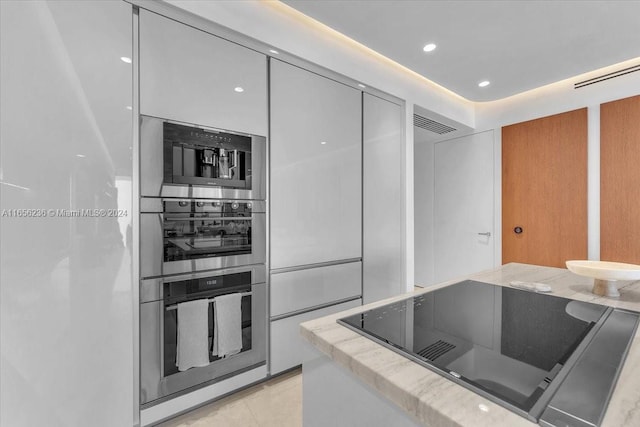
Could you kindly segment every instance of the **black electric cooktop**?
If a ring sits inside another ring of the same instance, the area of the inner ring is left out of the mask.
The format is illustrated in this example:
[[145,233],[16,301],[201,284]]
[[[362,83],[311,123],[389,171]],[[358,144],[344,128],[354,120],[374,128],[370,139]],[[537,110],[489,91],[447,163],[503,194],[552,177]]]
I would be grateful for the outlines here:
[[[465,281],[453,285],[343,318],[338,322],[370,338],[460,384],[542,425],[594,426],[601,422],[609,398],[638,322],[638,313],[554,296],[473,281]],[[584,387],[589,389],[589,396],[584,396]]]

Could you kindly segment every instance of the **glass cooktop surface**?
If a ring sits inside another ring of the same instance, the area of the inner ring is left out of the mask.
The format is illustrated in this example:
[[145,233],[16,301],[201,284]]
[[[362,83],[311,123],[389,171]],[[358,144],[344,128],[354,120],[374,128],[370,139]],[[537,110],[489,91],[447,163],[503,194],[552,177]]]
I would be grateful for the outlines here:
[[453,380],[526,416],[561,371],[571,356],[598,323],[608,309],[604,306],[474,281],[466,281],[338,320],[342,324],[408,357]]

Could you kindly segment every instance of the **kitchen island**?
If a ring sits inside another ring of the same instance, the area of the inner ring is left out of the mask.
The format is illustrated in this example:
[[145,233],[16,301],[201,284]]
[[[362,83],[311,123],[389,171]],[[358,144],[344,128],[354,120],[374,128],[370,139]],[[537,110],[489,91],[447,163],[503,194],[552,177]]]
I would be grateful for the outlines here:
[[[536,426],[532,422],[414,362],[403,356],[337,323],[336,319],[407,298],[409,293],[333,315],[301,324],[301,334],[310,343],[303,367],[303,405],[305,426],[343,425],[382,426]],[[555,296],[631,310],[640,311],[640,282],[620,282],[620,298],[597,297],[591,293],[592,279],[575,275],[564,269],[544,267],[512,263],[493,270],[446,282],[414,293],[419,294],[442,288],[466,279],[504,286],[515,280],[544,283],[550,285]],[[640,333],[636,331],[625,363],[616,384],[603,421],[602,426],[640,426]]]

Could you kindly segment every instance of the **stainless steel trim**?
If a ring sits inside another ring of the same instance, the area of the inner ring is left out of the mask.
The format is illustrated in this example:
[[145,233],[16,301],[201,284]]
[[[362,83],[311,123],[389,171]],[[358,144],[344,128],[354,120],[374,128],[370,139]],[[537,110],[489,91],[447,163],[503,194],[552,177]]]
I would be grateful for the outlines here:
[[[165,309],[166,311],[177,310],[178,306],[177,304],[171,304],[173,305],[166,306]],[[252,292],[243,292],[239,294],[243,297],[250,296],[252,296]],[[213,298],[209,299],[208,300],[209,303],[214,303],[215,305],[215,299]]]
[[140,244],[140,278],[159,276],[163,275],[163,241],[162,214],[141,213],[139,216]]
[[266,202],[263,200],[259,200],[227,199],[229,198],[221,199],[209,199],[187,198],[168,198],[146,197],[141,197],[141,213],[163,213],[163,202],[178,202],[182,201],[190,203],[191,202],[218,202],[223,203],[227,202],[248,203],[252,203],[252,213],[266,213]]
[[307,269],[324,267],[343,264],[358,262],[362,262],[362,258],[352,258],[348,259],[310,264],[288,267],[280,268],[271,270],[269,274],[277,274]]
[[196,217],[173,217],[169,216],[165,217],[165,220],[174,221],[186,221],[190,222],[195,221],[201,221],[207,219],[213,219],[217,221],[247,221],[253,218],[249,216],[245,217],[230,217],[219,215],[206,215],[208,216]]
[[[265,164],[265,173],[266,177],[265,181],[266,191],[266,225],[265,242],[266,252],[265,256],[266,260],[266,271],[269,271],[271,264],[271,215],[270,211],[271,189],[270,183],[271,179],[271,111],[270,107],[271,101],[271,81],[270,64],[271,58],[267,56],[267,60],[265,64],[267,76],[267,97],[265,106],[267,113],[267,138]],[[271,374],[271,332],[269,322],[266,322],[265,335],[267,339],[267,351],[266,355],[267,367],[267,375]],[[271,284],[270,275],[267,273],[267,310],[266,312],[268,320],[271,314],[271,304],[270,300],[271,290]]]
[[139,125],[139,112],[140,108],[139,95],[139,14],[137,6],[132,6],[132,78],[133,82],[132,103],[132,216],[131,224],[132,228],[132,275],[131,279],[133,284],[132,299],[133,329],[132,333],[133,359],[133,426],[140,426],[140,404],[141,372],[140,365],[141,361],[140,342],[140,280],[140,236],[139,232],[140,190]]
[[[640,313],[623,310],[614,309],[583,352],[554,395],[547,408],[542,415],[542,420],[550,424],[556,424],[568,418],[572,419],[570,425],[600,426],[609,401],[627,353],[635,335],[638,324]],[[581,393],[584,390],[591,390],[588,394]]]
[[270,318],[270,321],[275,321],[291,317],[313,311],[318,310],[352,301],[361,299],[361,294],[356,296],[350,297],[326,303],[303,309],[298,310],[288,313],[276,316]]
[[251,285],[266,283],[267,278],[265,265],[261,264],[255,265],[245,266],[209,271],[196,272],[172,276],[167,276],[158,278],[146,279],[141,281],[140,292],[140,302],[145,303],[162,300],[162,293],[161,289],[163,284],[187,280],[226,275],[251,271]]
[[538,420],[547,406],[554,396],[556,392],[561,386],[564,380],[570,372],[582,354],[605,323],[613,310],[611,307],[607,307],[605,311],[601,316],[598,321],[584,338],[567,360],[563,367],[557,374],[551,383],[545,390],[545,391],[534,405],[529,412],[529,416],[536,420]]
[[[226,380],[235,376],[258,368],[267,364],[263,361],[247,367],[246,367],[220,377],[179,391],[167,396],[159,398],[149,403],[140,405],[140,409],[144,410],[187,394],[204,387]],[[265,377],[234,390],[228,393],[223,394],[207,400],[178,413],[175,413],[165,419],[173,418],[185,413],[193,411],[196,409],[223,398],[233,393],[251,387],[252,385],[260,383],[269,378]]]

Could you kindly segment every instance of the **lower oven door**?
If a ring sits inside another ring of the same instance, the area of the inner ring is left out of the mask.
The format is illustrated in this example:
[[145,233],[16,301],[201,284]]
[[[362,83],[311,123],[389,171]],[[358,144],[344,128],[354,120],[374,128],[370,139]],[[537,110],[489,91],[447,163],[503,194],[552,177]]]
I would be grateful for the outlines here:
[[[140,361],[141,383],[140,403],[142,408],[152,406],[163,401],[225,379],[265,364],[266,360],[266,336],[267,332],[266,317],[266,271],[264,266],[220,270],[215,272],[192,274],[169,278],[144,280],[141,285],[140,326]],[[212,355],[211,344],[214,337],[215,305],[209,303],[208,316],[208,345],[209,365],[182,370],[177,369],[178,324],[179,320],[176,305],[182,302],[204,299],[211,300],[217,296],[241,292],[241,322],[242,348],[239,353],[222,358]]]
[[141,277],[147,278],[214,269],[264,263],[266,259],[266,218],[264,201],[211,200],[206,199],[143,199],[141,205]]

